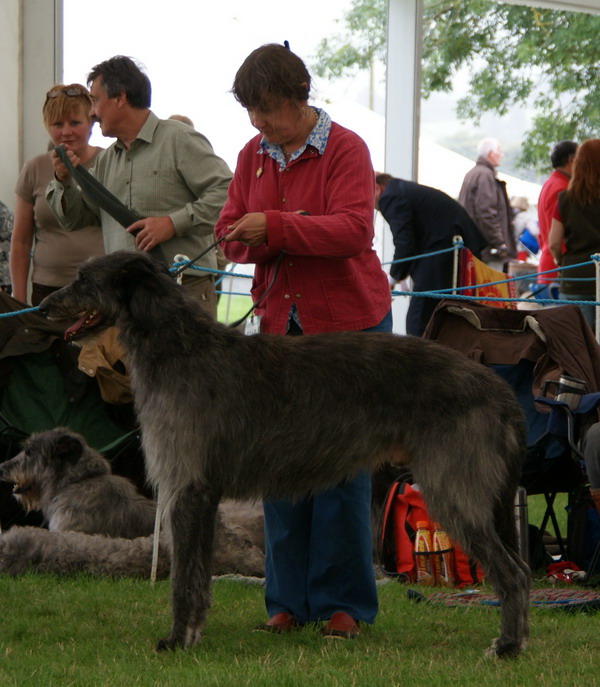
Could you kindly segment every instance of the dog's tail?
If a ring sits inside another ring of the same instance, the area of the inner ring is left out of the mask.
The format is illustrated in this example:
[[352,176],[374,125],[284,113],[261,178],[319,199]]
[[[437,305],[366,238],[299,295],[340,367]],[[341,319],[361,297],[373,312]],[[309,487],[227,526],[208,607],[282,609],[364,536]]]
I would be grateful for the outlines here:
[[[0,572],[14,576],[30,571],[50,573],[61,575],[72,575],[83,572],[96,576],[149,578],[151,569],[153,537],[142,537],[132,540],[73,532],[50,532],[44,529],[31,527],[15,527],[0,536]],[[165,546],[160,546],[157,578],[162,579],[169,577],[170,565],[170,556]]]

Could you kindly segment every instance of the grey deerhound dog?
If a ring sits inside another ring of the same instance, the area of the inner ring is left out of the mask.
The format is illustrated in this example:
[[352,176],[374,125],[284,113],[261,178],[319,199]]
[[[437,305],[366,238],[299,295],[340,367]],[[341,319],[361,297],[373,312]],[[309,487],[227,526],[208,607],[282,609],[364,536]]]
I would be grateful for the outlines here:
[[25,509],[42,511],[49,530],[59,532],[72,531],[131,539],[153,533],[156,508],[155,502],[139,493],[131,481],[121,476],[112,473],[109,461],[88,445],[83,437],[66,428],[59,428],[33,434],[25,440],[20,453],[10,460],[0,465],[0,480],[13,484],[13,494]]
[[415,338],[373,333],[336,333],[294,337],[263,335],[247,336],[214,321],[189,299],[163,266],[141,253],[120,252],[88,261],[71,284],[44,299],[39,309],[53,320],[77,321],[64,332],[71,341],[116,323],[127,357],[149,477],[159,490],[172,543],[171,589],[173,622],[170,634],[158,642],[157,649],[192,646],[199,640],[210,604],[210,566],[217,507],[222,497],[302,497],[335,484],[363,469],[371,469],[384,462],[409,464],[432,513],[470,556],[479,560],[501,601],[501,630],[488,652],[499,656],[517,655],[527,637],[529,570],[518,554],[513,506],[525,445],[524,418],[512,391],[494,372],[436,343]]
[[[30,527],[14,527],[0,536],[0,572],[16,576],[27,570],[67,575],[83,571],[93,575],[120,577],[150,577],[151,570],[156,503],[142,495],[128,479],[111,473],[110,463],[88,445],[83,437],[67,428],[60,428],[36,433],[26,439],[19,455],[0,465],[0,481],[13,484],[13,494],[25,509],[42,511],[49,530]],[[262,532],[262,516],[252,504],[226,500],[219,506],[215,552],[212,569],[213,574],[236,574],[262,576],[264,567]],[[170,560],[166,542],[160,542],[157,577],[161,578],[169,576]]]

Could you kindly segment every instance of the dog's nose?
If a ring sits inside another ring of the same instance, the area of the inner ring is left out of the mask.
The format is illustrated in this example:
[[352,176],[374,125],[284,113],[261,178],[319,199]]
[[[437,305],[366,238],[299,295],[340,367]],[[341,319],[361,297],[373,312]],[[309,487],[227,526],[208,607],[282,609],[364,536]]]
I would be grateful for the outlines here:
[[38,308],[39,312],[45,315],[47,314],[48,309],[46,301],[47,301],[47,297],[42,300],[42,301],[38,306]]

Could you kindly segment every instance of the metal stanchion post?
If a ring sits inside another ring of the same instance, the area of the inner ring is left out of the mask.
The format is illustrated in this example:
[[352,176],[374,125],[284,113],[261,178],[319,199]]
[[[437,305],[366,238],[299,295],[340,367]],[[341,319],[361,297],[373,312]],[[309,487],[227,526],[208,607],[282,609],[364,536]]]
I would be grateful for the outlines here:
[[[600,302],[600,254],[596,253],[590,257],[595,261],[596,285],[596,294],[595,298],[596,302]],[[600,310],[598,306],[595,306],[595,333],[596,339],[600,344]]]
[[156,581],[157,575],[160,542],[159,544],[161,526],[162,512],[160,497],[160,491],[157,494],[157,509],[155,519],[155,523],[153,545],[150,580],[153,585]]
[[521,557],[525,562],[529,564],[528,509],[527,496],[525,488],[520,486],[517,490],[514,503],[517,534],[519,550]]
[[459,250],[463,244],[463,240],[461,236],[455,235],[453,238],[453,245],[455,249],[453,253],[453,272],[452,283],[453,293],[456,294],[456,290],[458,286],[459,274]]

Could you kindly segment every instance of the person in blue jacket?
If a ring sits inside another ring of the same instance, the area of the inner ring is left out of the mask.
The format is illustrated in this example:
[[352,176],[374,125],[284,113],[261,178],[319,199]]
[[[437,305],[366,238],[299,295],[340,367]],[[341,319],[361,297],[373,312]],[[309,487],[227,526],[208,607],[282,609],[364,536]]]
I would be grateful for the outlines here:
[[[461,236],[466,247],[478,258],[487,244],[477,226],[462,206],[455,200],[440,190],[380,173],[376,175],[376,205],[392,231],[395,250],[394,261],[449,248],[453,245],[453,236]],[[393,288],[396,283],[410,277],[413,282],[413,292],[430,291],[452,287],[453,252],[447,252],[426,258],[393,263],[390,268],[390,284]],[[438,301],[429,297],[411,297],[406,320],[406,334],[421,336]]]

